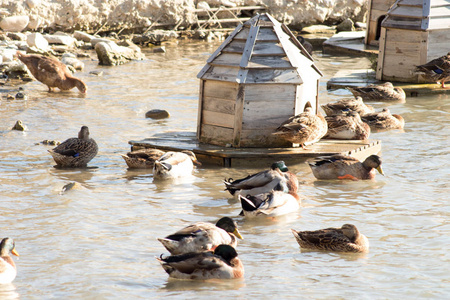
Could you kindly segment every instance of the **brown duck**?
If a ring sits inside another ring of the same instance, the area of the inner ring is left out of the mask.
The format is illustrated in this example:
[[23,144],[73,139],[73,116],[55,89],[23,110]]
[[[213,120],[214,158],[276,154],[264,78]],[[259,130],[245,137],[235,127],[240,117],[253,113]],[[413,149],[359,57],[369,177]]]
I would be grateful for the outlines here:
[[403,117],[397,114],[391,114],[389,108],[385,108],[380,112],[376,112],[367,114],[361,117],[362,120],[370,126],[371,130],[378,130],[399,129],[403,129],[405,121],[404,121]]
[[48,86],[50,92],[57,88],[61,90],[69,90],[75,87],[82,93],[86,93],[87,87],[83,81],[73,76],[65,64],[54,58],[39,55],[29,54],[24,54],[19,51],[17,51],[16,55],[21,62],[25,64],[35,78],[42,83]]

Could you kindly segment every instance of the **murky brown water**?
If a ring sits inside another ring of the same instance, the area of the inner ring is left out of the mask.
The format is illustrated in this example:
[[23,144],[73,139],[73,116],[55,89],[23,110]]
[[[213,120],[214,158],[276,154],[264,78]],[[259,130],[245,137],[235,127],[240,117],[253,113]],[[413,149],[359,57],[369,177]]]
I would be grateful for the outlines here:
[[[16,260],[19,274],[13,284],[0,287],[0,298],[45,299],[102,299],[133,298],[144,299],[170,297],[193,299],[222,298],[284,298],[343,299],[446,298],[450,294],[449,233],[449,130],[450,96],[442,95],[406,99],[407,103],[388,105],[391,111],[402,115],[406,121],[405,130],[374,133],[371,138],[382,140],[383,167],[387,176],[372,181],[356,182],[316,181],[306,164],[290,166],[298,174],[304,205],[299,212],[274,221],[249,221],[238,217],[239,205],[223,189],[222,180],[226,177],[238,178],[268,166],[256,166],[252,169],[229,169],[205,166],[197,169],[193,177],[173,185],[167,182],[154,182],[149,171],[129,171],[119,154],[129,151],[128,141],[141,139],[168,130],[196,130],[198,83],[196,75],[219,44],[192,42],[169,48],[166,54],[147,54],[147,60],[114,67],[100,67],[95,60],[86,60],[86,71],[77,75],[87,82],[89,90],[85,98],[76,91],[49,94],[44,85],[34,82],[24,85],[30,99],[9,101],[0,99],[0,185],[1,235],[14,238],[21,258]],[[247,273],[243,280],[200,282],[170,280],[155,258],[166,251],[156,239],[195,221],[214,221],[226,215],[235,217],[245,238],[237,248]],[[301,251],[289,228],[310,230],[339,225],[352,222],[370,239],[371,251],[364,255]],[[61,170],[53,168],[54,162],[47,151],[51,146],[35,145],[45,139],[63,140],[75,136],[82,125],[87,125],[100,150],[87,170]],[[337,70],[366,68],[370,63],[364,58],[330,57],[316,53],[317,64],[325,74],[321,84],[321,103],[351,95],[345,90],[326,92],[326,82]],[[170,119],[157,121],[145,118],[145,112],[154,108],[167,109],[172,115]],[[29,127],[25,133],[9,130],[19,118]],[[82,186],[60,195],[61,187],[73,180]],[[87,73],[101,69],[105,74],[98,78]],[[377,110],[387,104],[373,103]]]

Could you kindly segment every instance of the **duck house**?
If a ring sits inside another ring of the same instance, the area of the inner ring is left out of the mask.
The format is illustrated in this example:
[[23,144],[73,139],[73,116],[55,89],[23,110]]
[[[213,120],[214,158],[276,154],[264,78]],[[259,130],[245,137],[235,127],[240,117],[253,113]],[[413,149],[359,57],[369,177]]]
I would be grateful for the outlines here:
[[243,147],[273,147],[290,146],[272,134],[281,123],[290,117],[304,111],[305,107],[312,107],[317,114],[319,78],[323,75],[315,65],[313,60],[286,25],[279,22],[268,14],[260,14],[238,26],[209,58],[206,64],[197,76],[200,80],[197,138],[201,143],[238,148]]
[[450,35],[450,1],[446,0],[397,0],[387,13],[386,17],[381,24],[381,28],[379,52],[376,76],[377,79],[386,81],[419,82],[420,78],[414,72],[415,66],[423,64],[431,60],[449,53]]
[[369,0],[368,6],[367,23],[365,40],[365,44],[372,45],[379,45],[379,39],[381,31],[381,24],[391,6],[395,3],[396,0]]

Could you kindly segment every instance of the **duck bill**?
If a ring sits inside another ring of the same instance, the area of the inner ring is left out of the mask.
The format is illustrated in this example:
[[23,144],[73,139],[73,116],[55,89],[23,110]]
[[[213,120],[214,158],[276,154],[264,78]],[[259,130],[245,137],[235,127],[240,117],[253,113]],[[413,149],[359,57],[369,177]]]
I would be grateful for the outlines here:
[[13,255],[18,256],[20,255],[18,253],[14,248],[11,252]]
[[384,176],[385,176],[385,175],[382,169],[381,165],[376,168],[379,173]]
[[233,233],[237,238],[238,236],[238,238],[243,240],[244,239],[240,233],[237,228],[236,228]]

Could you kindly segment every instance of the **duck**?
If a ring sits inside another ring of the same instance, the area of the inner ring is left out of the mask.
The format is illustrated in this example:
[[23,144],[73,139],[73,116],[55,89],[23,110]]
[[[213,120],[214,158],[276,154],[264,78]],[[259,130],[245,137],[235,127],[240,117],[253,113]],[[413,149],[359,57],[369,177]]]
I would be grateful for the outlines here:
[[219,245],[213,252],[209,251],[205,252],[194,252],[178,255],[174,255],[166,257],[161,256],[156,258],[161,264],[164,270],[168,273],[170,278],[197,280],[220,279],[229,279],[242,278],[244,275],[244,267],[235,249],[229,245]]
[[19,255],[15,248],[15,243],[12,238],[7,237],[2,239],[0,243],[0,284],[7,284],[12,282],[15,278],[17,274],[17,270],[14,261],[9,254],[11,253],[16,256],[20,256]]
[[327,132],[327,123],[324,117],[319,113],[318,115],[314,114],[312,107],[307,107],[304,112],[289,118],[289,119],[282,123],[272,134],[278,136],[283,139],[292,143],[298,143],[303,149],[307,149],[305,146],[313,144],[320,140]]
[[415,72],[424,76],[428,80],[435,82],[440,82],[442,88],[446,88],[445,81],[450,80],[450,52],[445,55],[437,58],[430,61],[425,64],[416,66]]
[[377,84],[371,84],[366,86],[360,87],[346,87],[355,97],[361,96],[364,101],[393,101],[404,102],[406,98],[406,95],[404,91],[401,87],[396,87],[390,82],[384,82],[386,83],[375,85]]
[[97,155],[98,151],[98,146],[94,139],[90,138],[89,128],[86,126],[82,126],[78,134],[78,138],[70,138],[66,140],[60,144],[56,147],[48,151],[52,156],[56,163],[58,167],[71,168],[79,168],[86,167],[89,162]]
[[403,129],[405,123],[404,119],[401,115],[395,114],[391,114],[389,108],[385,108],[380,112],[376,112],[367,114],[361,117],[362,121],[368,124],[373,131],[378,130],[399,129]]
[[340,228],[329,228],[313,231],[298,231],[291,229],[294,236],[301,248],[317,250],[325,250],[339,252],[349,252],[360,253],[369,251],[369,242],[366,236],[359,232],[356,226],[351,224],[345,224]]
[[215,249],[218,245],[223,244],[232,245],[235,249],[237,245],[237,238],[242,239],[243,238],[238,229],[235,221],[228,217],[223,217],[216,222],[216,224],[205,222],[198,222],[188,226],[164,238],[157,238],[172,255],[178,255],[193,252],[210,251]]
[[248,196],[239,195],[239,200],[241,204],[242,208],[240,215],[251,218],[262,216],[271,217],[275,217],[291,213],[297,211],[300,207],[301,200],[297,193],[274,190],[272,191],[255,195],[246,195]]
[[39,81],[47,86],[49,92],[53,92],[55,88],[59,88],[61,90],[69,90],[76,87],[81,93],[85,94],[87,91],[87,86],[82,80],[75,77],[72,74],[68,69],[66,65],[59,61],[58,59],[34,54],[25,54],[17,50],[16,55],[19,60],[26,65],[33,76]]
[[297,39],[305,49],[308,53],[310,55],[312,55],[313,50],[313,46],[310,42],[306,41],[306,40],[303,36],[299,35],[298,34]]
[[381,166],[382,161],[380,156],[374,154],[369,156],[362,162],[355,158],[347,155],[336,154],[337,155],[319,157],[313,162],[308,163],[314,176],[318,179],[340,179],[363,180],[371,179],[375,178],[375,168],[381,175],[385,175]]
[[273,190],[283,190],[287,188],[295,192],[297,192],[299,184],[297,176],[289,171],[284,161],[277,161],[271,165],[270,169],[258,172],[241,179],[234,180],[231,178],[224,180],[225,188],[229,193],[237,199],[239,194],[244,195],[251,195],[253,196],[262,193],[269,192]]
[[193,152],[188,150],[183,151],[179,152],[170,151],[163,154],[160,158],[155,161],[153,169],[153,174],[154,178],[161,179],[176,178],[186,176],[192,174],[194,168],[194,164],[201,165]]
[[162,156],[166,152],[158,149],[154,149],[147,148],[129,152],[125,155],[126,154],[120,154],[127,164],[128,168],[133,169],[133,168],[140,169],[153,169],[154,162]]
[[375,112],[373,107],[364,103],[362,97],[358,96],[357,97],[351,98],[342,99],[335,102],[331,102],[321,106],[327,116],[332,116],[337,115],[344,114],[349,111],[353,111],[357,112],[361,116],[366,114]]
[[325,116],[328,125],[328,129],[326,134],[324,138],[332,139],[351,140],[365,140],[369,138],[371,132],[370,127],[367,123],[363,122],[360,116],[357,112],[353,111],[348,111],[345,115]]

